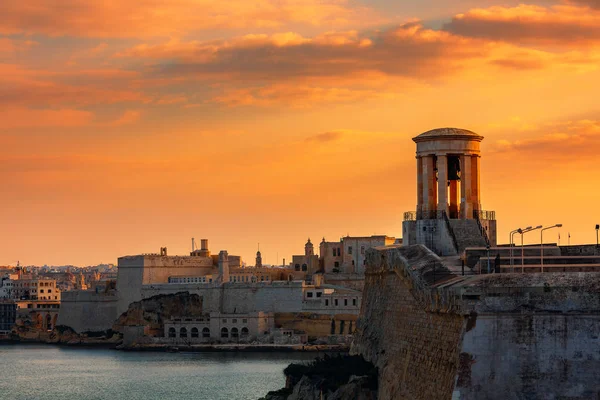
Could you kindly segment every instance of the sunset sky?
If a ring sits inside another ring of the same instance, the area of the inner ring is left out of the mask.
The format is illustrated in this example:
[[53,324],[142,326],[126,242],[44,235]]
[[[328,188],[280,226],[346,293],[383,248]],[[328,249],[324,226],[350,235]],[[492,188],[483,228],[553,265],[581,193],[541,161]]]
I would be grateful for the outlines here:
[[[2,182],[0,264],[90,265],[117,261],[118,256],[159,251],[165,245],[171,254],[187,254],[192,239],[208,238],[213,252],[225,249],[252,264],[258,241],[267,264],[302,253],[305,241],[336,240],[344,235],[401,234],[403,211],[414,210],[416,203],[415,135],[430,129],[449,126],[470,129],[486,137],[482,145],[482,208],[497,212],[500,243],[508,242],[508,232],[521,226],[562,223],[562,245],[570,231],[572,244],[596,242],[594,227],[600,218],[600,0],[545,1],[455,0],[175,0],[101,1],[79,0],[4,0],[0,2],[0,173]],[[548,241],[557,241],[558,229],[545,233]],[[538,232],[525,239],[539,242]]]

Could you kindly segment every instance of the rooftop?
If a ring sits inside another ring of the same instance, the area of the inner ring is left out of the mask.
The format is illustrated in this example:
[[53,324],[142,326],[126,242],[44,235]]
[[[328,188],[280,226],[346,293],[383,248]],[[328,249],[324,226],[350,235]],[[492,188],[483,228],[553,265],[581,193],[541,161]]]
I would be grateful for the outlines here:
[[431,130],[423,133],[412,139],[415,141],[426,140],[436,138],[472,138],[476,140],[482,140],[483,136],[471,131],[465,129],[453,128],[445,127],[447,128],[440,128]]

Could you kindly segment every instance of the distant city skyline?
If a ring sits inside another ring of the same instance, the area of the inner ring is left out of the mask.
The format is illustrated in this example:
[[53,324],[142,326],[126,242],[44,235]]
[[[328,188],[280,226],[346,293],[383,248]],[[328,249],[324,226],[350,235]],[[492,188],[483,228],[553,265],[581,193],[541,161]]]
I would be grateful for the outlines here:
[[[600,214],[594,206],[599,203],[600,108],[596,102],[600,87],[600,10],[594,0],[515,1],[485,0],[370,1],[328,0],[193,1],[139,2],[134,8],[125,3],[68,0],[60,7],[7,0],[0,7],[0,177],[2,181],[0,265],[91,265],[115,262],[121,256],[157,251],[167,245],[170,254],[189,254],[191,239],[209,238],[211,251],[228,250],[252,266],[259,241],[265,264],[278,264],[302,252],[308,236],[315,243],[342,237],[381,234],[401,237],[403,212],[416,209],[416,163],[412,137],[431,129],[450,126],[473,130],[486,138],[482,145],[482,204],[498,214],[498,243],[508,243],[510,230],[526,226],[563,224],[563,229],[545,233],[544,240],[568,244],[595,243]],[[526,235],[525,243],[537,243],[539,235]]]

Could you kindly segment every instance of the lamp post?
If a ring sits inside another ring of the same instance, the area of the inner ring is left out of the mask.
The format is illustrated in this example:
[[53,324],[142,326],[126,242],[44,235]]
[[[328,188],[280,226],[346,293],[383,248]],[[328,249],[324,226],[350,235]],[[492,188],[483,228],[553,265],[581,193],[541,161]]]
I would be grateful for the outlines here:
[[543,256],[544,258],[543,251],[543,232],[546,230],[554,228],[561,228],[562,226],[562,224],[555,224],[555,225],[541,229],[540,234],[541,250],[541,258],[540,256],[541,264],[541,271],[543,274],[544,270],[544,265],[543,260],[544,262]]
[[596,248],[600,247],[599,246],[599,236],[600,224],[596,224],[595,229],[596,230],[597,242]]
[[514,252],[513,248],[514,244],[514,234],[517,233],[523,229],[519,228],[510,232],[510,242],[509,240],[510,246],[510,260],[511,272],[514,272],[514,262],[513,258]]
[[524,234],[538,229],[540,229],[543,227],[540,225],[534,228],[530,227],[525,229],[520,232],[521,236],[521,257],[522,273],[524,273],[524,251],[523,238]]

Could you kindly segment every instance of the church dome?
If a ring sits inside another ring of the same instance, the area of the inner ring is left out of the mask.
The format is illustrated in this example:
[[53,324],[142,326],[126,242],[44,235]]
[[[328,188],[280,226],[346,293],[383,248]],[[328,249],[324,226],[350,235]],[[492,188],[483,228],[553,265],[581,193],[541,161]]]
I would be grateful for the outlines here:
[[452,138],[461,139],[471,139],[481,141],[483,138],[483,136],[471,131],[464,129],[454,128],[440,128],[431,130],[423,133],[419,135],[412,140],[417,141],[437,139],[454,139]]

